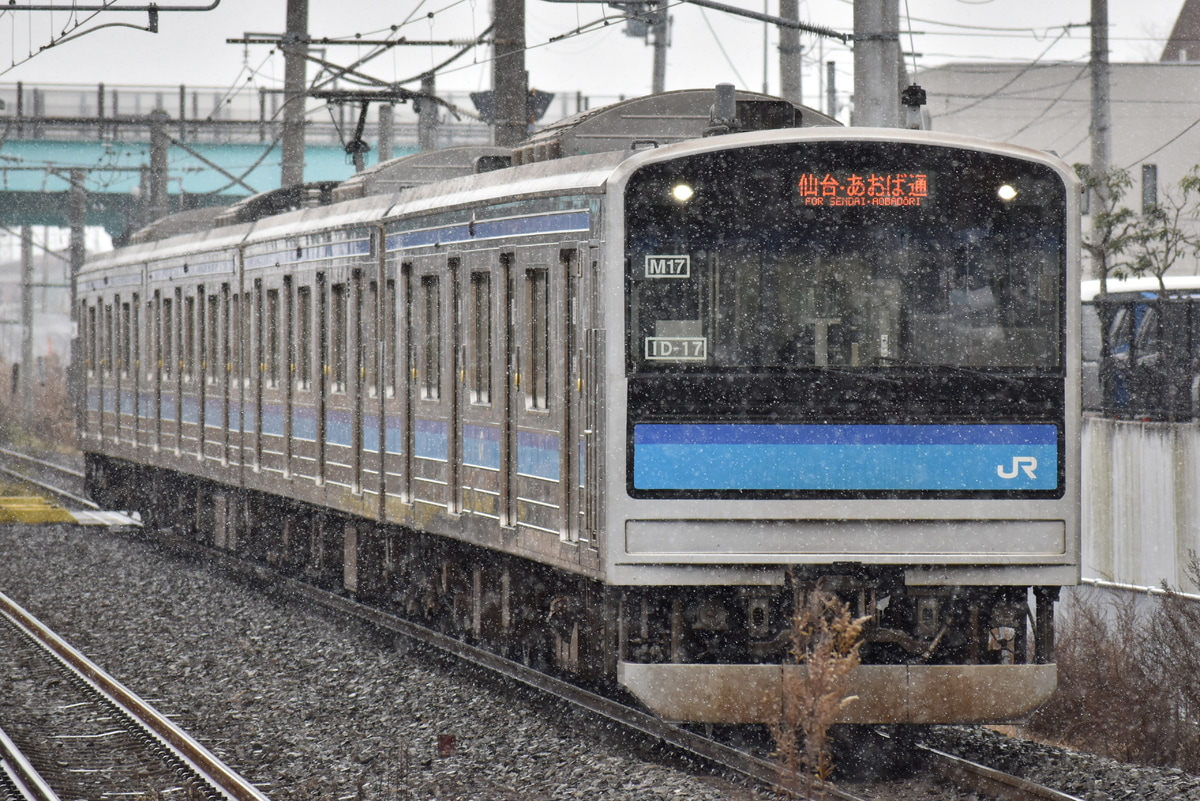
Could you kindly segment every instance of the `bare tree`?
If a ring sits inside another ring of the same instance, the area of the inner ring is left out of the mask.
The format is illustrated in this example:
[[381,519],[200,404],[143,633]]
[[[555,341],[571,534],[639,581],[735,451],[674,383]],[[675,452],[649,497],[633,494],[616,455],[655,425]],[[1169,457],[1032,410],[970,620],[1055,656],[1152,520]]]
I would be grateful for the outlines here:
[[1136,244],[1141,236],[1140,221],[1134,211],[1121,204],[1125,194],[1132,185],[1132,180],[1127,170],[1115,169],[1101,175],[1094,173],[1089,165],[1076,164],[1075,169],[1093,202],[1091,230],[1084,236],[1082,244],[1084,251],[1091,257],[1097,277],[1100,281],[1100,295],[1107,294],[1107,276],[1123,277],[1126,269],[1132,271],[1132,265],[1120,259],[1127,249]]
[[1146,211],[1140,219],[1133,253],[1132,272],[1137,275],[1151,274],[1158,280],[1160,290],[1165,291],[1164,274],[1182,258],[1200,253],[1200,235],[1188,222],[1195,222],[1200,214],[1200,165],[1194,167],[1180,182],[1177,191],[1166,191],[1162,200]]

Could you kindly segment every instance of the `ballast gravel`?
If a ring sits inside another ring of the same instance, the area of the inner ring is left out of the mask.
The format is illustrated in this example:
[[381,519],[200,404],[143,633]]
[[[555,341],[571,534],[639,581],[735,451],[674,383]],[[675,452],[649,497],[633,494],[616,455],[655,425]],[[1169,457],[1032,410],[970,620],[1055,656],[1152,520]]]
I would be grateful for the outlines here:
[[1087,801],[1200,801],[1200,778],[1177,769],[1130,765],[1106,758],[1072,751],[1019,738],[1013,738],[983,727],[956,727],[940,726],[931,728],[921,739],[930,746],[1036,782]]
[[[775,797],[771,792],[741,782],[690,773],[655,761],[589,717],[547,713],[542,698],[483,676],[453,660],[434,657],[290,598],[273,597],[134,537],[78,528],[0,526],[0,590],[26,607],[100,665],[167,714],[276,801],[315,799],[334,801],[442,799],[494,801],[580,799],[678,799],[750,801]],[[1200,779],[1178,771],[1135,767],[1008,737],[978,727],[933,727],[924,738],[934,746],[1046,784],[1089,801],[1200,801]],[[851,789],[878,801],[955,798],[947,788],[922,777]]]
[[769,793],[717,777],[697,776],[643,758],[591,721],[544,713],[537,697],[478,675],[455,661],[404,650],[364,626],[349,624],[293,599],[275,598],[140,541],[94,530],[0,526],[0,588],[126,685],[159,708],[274,800],[477,799],[491,801],[558,799],[689,799],[719,801],[767,798]]

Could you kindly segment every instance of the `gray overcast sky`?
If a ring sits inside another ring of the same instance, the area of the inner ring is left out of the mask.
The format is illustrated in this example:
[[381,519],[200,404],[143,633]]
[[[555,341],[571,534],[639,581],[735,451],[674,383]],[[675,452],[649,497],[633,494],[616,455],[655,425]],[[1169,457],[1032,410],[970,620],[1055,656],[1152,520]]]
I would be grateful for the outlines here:
[[[283,59],[267,45],[245,46],[224,43],[247,32],[282,32],[286,0],[223,0],[216,10],[200,13],[162,13],[157,35],[114,26],[39,52],[55,36],[72,29],[77,19],[63,0],[63,12],[0,11],[0,41],[10,54],[0,60],[0,82],[38,84],[180,85],[254,89],[282,85]],[[1089,0],[900,0],[903,48],[917,51],[917,69],[963,60],[1035,59],[1087,61],[1089,29],[1063,26],[1088,22]],[[617,12],[602,3],[566,4],[527,0],[527,62],[532,86],[552,92],[583,92],[599,99],[648,93],[651,80],[652,48],[626,34]],[[672,5],[673,33],[667,71],[667,89],[706,87],[724,81],[761,91],[764,79],[764,24],[717,11],[679,3]],[[468,39],[487,27],[490,15],[489,0],[310,0],[310,32],[313,36],[382,38],[397,24],[399,33],[411,39]],[[1184,0],[1110,0],[1113,61],[1156,61]],[[361,68],[385,81],[405,81],[450,56],[450,48],[398,47]],[[851,54],[839,42],[804,36],[802,42],[811,59],[804,76],[805,101],[815,104],[819,87],[817,59],[837,61],[839,90],[847,94],[852,84]],[[483,47],[454,63],[439,79],[439,90],[477,90],[490,85],[489,51]],[[848,32],[852,26],[852,0],[801,0],[801,18],[814,24]],[[768,90],[778,92],[778,33],[769,31],[765,58]],[[104,12],[82,27],[115,22],[146,26],[147,14]],[[330,47],[329,59],[345,64],[366,53],[365,46]],[[730,5],[777,14],[778,0],[725,0]],[[207,5],[208,0],[171,0],[171,4]],[[610,24],[590,25],[608,17]],[[119,0],[144,6],[142,0]]]

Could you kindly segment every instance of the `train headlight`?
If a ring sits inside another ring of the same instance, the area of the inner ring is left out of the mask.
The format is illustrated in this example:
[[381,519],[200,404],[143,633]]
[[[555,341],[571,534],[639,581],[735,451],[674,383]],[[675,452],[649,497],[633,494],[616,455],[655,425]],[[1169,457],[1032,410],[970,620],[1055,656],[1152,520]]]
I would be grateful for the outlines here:
[[999,187],[997,191],[998,197],[1003,201],[1007,202],[1015,199],[1018,193],[1015,187],[1010,184],[1004,184]]
[[672,187],[671,192],[672,197],[677,201],[683,203],[688,201],[694,196],[694,191],[692,187],[686,184],[680,183]]

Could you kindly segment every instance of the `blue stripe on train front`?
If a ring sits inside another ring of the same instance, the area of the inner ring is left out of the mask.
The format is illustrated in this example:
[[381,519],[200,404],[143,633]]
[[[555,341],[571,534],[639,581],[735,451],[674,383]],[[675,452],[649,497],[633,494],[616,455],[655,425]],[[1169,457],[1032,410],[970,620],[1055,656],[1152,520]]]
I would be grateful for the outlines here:
[[787,425],[733,424],[637,424],[634,433],[634,487],[643,490],[1052,490],[1058,487],[1057,427],[1053,425]]

